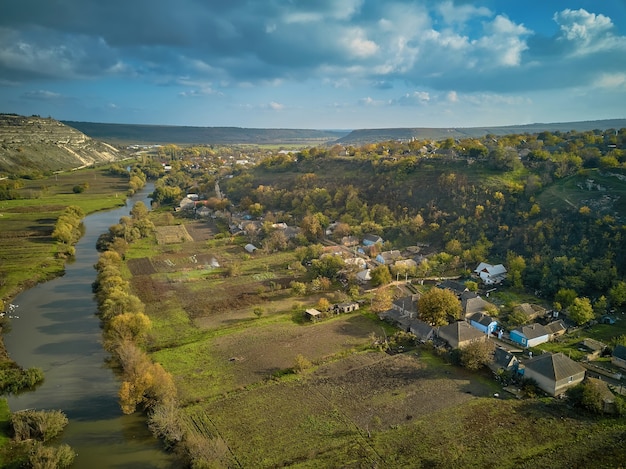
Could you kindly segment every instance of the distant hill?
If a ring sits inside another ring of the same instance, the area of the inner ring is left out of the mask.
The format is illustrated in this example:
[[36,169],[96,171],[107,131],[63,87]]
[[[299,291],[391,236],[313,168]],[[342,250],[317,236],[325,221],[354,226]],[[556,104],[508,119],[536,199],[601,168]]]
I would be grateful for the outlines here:
[[565,132],[573,130],[577,131],[604,130],[613,128],[617,129],[626,128],[626,119],[609,119],[603,120],[557,123],[539,123],[522,125],[486,127],[450,128],[403,128],[369,129],[354,130],[342,138],[338,139],[336,143],[354,145],[359,145],[391,140],[401,140],[406,141],[412,138],[439,140],[450,138],[458,138],[479,137],[489,134],[498,135],[534,133],[545,131],[560,131]]
[[94,164],[112,161],[120,158],[119,151],[110,145],[95,140],[73,128],[67,126],[57,120],[35,116],[28,117],[12,114],[0,114],[0,173],[11,174],[22,174],[72,169]]
[[225,145],[240,144],[308,146],[320,145],[334,141],[346,135],[348,131],[335,131],[300,129],[269,129],[226,127],[203,127],[181,126],[125,124],[114,124],[68,121],[62,121],[66,124],[92,137],[113,143],[164,144],[210,144]]
[[455,138],[480,137],[489,134],[497,135],[535,133],[543,131],[580,131],[626,127],[626,118],[594,121],[555,123],[542,123],[508,126],[455,128],[399,128],[363,129],[348,131],[300,129],[271,129],[228,127],[205,127],[100,123],[69,121],[62,122],[94,138],[117,144],[205,144],[228,145],[236,144],[277,145],[297,147],[339,143],[346,145],[359,145],[390,140],[408,140],[412,138],[439,140],[450,137]]

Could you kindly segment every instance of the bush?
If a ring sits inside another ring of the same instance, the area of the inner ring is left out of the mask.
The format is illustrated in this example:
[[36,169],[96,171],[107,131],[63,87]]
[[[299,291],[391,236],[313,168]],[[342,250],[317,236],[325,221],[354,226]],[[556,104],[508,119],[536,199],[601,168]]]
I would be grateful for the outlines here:
[[37,442],[32,449],[29,458],[30,467],[34,469],[52,469],[65,468],[69,467],[73,464],[76,454],[69,445],[64,444],[57,447],[47,446]]
[[42,382],[44,378],[43,371],[38,368],[30,368],[26,370],[18,367],[17,367],[0,370],[0,392],[4,394],[7,393],[17,393],[23,390],[31,389]]
[[15,440],[20,441],[31,439],[35,439],[44,442],[51,440],[60,434],[68,423],[68,419],[62,411],[58,410],[39,411],[33,410],[23,410],[25,411],[14,412],[11,416],[11,426]]

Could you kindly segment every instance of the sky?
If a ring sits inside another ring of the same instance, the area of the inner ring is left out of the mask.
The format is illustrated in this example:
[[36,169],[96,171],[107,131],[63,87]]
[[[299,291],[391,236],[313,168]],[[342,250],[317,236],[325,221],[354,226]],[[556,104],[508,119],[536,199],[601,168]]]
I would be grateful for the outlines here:
[[93,122],[267,128],[346,129],[406,127],[464,127],[576,121],[626,117],[626,0],[64,0],[5,1],[0,7],[0,112]]

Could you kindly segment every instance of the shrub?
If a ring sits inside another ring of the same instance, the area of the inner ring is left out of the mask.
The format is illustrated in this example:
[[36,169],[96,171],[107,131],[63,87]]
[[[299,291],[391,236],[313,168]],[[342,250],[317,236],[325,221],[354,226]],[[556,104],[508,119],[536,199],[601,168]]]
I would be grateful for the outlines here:
[[39,411],[35,410],[23,410],[25,411],[14,412],[11,416],[11,427],[16,441],[21,441],[31,439],[35,439],[44,442],[51,440],[60,434],[68,423],[68,419],[62,411],[58,410]]
[[48,446],[38,443],[32,447],[28,462],[33,469],[52,469],[65,468],[69,467],[73,464],[76,454],[69,445],[64,444],[57,447]]
[[26,370],[18,367],[17,367],[0,370],[0,392],[5,393],[16,393],[20,391],[33,388],[42,382],[44,378],[43,371],[38,368],[30,368]]

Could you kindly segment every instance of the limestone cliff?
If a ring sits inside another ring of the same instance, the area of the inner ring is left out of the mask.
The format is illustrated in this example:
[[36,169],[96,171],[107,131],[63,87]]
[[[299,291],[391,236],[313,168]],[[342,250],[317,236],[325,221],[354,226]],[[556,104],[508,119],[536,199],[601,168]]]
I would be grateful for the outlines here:
[[94,140],[81,132],[54,119],[35,116],[28,117],[11,114],[0,114],[0,173],[11,174],[20,174],[73,169],[100,163],[113,161],[121,158],[120,152],[112,146],[105,143]]

